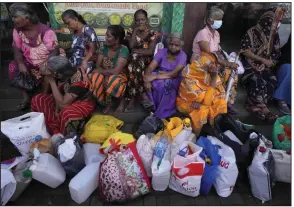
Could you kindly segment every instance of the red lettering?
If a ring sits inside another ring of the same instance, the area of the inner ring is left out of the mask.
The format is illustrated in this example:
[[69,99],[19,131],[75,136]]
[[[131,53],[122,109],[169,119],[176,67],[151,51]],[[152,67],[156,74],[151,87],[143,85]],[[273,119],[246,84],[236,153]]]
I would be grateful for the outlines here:
[[229,163],[222,161],[220,162],[220,166],[226,169],[228,168],[229,164]]

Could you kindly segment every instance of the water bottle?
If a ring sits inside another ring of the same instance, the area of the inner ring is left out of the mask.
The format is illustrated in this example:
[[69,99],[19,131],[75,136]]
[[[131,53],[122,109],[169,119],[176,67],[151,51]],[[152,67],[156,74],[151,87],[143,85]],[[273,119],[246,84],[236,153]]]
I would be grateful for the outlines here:
[[22,170],[14,173],[15,179],[17,183],[15,192],[10,200],[11,201],[15,201],[25,190],[32,180],[32,171],[30,170],[26,170],[22,171]]

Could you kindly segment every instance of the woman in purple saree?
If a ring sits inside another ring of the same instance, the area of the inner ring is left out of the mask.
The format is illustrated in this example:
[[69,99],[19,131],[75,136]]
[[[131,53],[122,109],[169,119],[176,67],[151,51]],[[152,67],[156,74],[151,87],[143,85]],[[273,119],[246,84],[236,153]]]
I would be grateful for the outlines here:
[[153,104],[155,115],[159,118],[165,118],[169,117],[176,112],[175,102],[178,91],[179,85],[182,79],[181,72],[186,65],[187,57],[184,51],[182,51],[183,41],[181,35],[177,33],[173,33],[168,39],[168,48],[165,48],[158,51],[153,60],[148,67],[145,72],[144,78],[145,86],[148,96]]

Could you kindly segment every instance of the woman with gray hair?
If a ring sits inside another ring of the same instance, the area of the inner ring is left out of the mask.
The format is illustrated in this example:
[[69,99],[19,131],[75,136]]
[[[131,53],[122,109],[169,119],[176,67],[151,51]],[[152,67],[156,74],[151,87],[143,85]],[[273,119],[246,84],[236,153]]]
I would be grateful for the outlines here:
[[[11,14],[14,25],[13,36],[14,60],[10,63],[9,68],[9,77],[13,84],[13,86],[20,88],[22,92],[23,98],[23,102],[17,107],[21,110],[28,108],[30,105],[30,98],[26,84],[26,80],[31,80],[32,88],[36,88],[42,81],[41,77],[39,70],[41,64],[48,59],[49,55],[57,53],[57,44],[58,46],[57,38],[53,30],[52,30],[46,25],[40,24],[38,18],[36,14],[27,4],[23,3],[15,3],[10,6],[9,10]],[[23,80],[25,81],[18,81]]]
[[[224,14],[222,10],[217,7],[213,6],[209,10],[206,17],[206,27],[198,32],[193,42],[193,49],[192,47],[193,53],[190,62],[192,62],[199,57],[202,52],[207,53],[215,53],[219,59],[218,62],[222,67],[219,72],[219,74],[222,80],[223,86],[226,88],[232,69],[235,69],[239,66],[236,63],[228,62],[221,52],[220,41],[220,35],[217,30],[222,26],[222,21]],[[230,92],[230,96],[228,102],[228,112],[232,114],[237,114],[237,111],[232,107],[235,101],[238,77],[236,74],[233,85]]]
[[156,53],[155,57],[146,70],[144,75],[145,89],[147,92],[149,98],[153,104],[156,116],[161,119],[169,117],[176,112],[176,107],[175,103],[178,90],[182,77],[181,72],[186,65],[187,57],[185,53],[182,49],[182,47],[184,44],[182,37],[179,33],[173,33],[168,38],[168,47],[160,50]]
[[[39,94],[33,97],[31,105],[32,112],[44,112],[46,124],[50,134],[62,133],[64,136],[71,132],[79,132],[83,127],[85,123],[85,119],[94,111],[96,105],[89,90],[88,80],[85,73],[82,69],[75,70],[68,59],[62,56],[55,56],[49,58],[47,63],[43,64],[40,69],[41,73],[49,83],[53,94]],[[58,80],[65,83],[59,86],[58,86],[56,82]]]

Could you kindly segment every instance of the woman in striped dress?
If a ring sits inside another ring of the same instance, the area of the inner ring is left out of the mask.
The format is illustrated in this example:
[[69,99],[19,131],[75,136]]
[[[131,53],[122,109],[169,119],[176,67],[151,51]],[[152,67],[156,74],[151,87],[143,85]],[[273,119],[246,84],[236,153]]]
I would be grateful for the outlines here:
[[121,44],[124,40],[125,36],[125,31],[121,26],[117,25],[112,25],[108,27],[105,37],[105,43],[104,47],[100,49],[96,63],[96,68],[90,76],[90,89],[97,100],[98,104],[105,107],[103,111],[106,114],[111,107],[113,102],[111,98],[121,98],[120,104],[116,111],[122,112],[124,108],[124,102],[123,98],[125,91],[127,82],[126,69],[129,56],[129,51],[127,47]]

